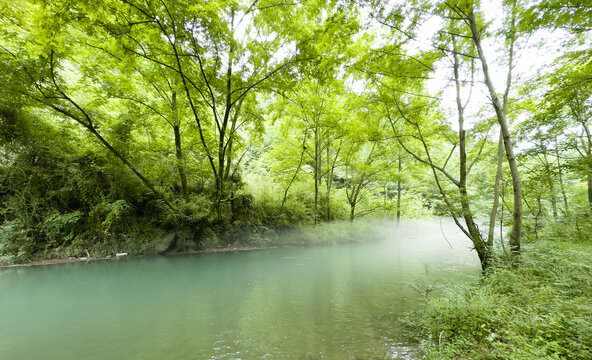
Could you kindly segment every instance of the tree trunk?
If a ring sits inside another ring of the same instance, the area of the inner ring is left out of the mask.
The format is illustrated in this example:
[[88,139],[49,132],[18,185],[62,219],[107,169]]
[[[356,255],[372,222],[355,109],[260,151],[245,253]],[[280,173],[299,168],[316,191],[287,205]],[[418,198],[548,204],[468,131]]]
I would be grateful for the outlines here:
[[503,228],[504,214],[505,192],[505,183],[503,177],[503,171],[500,178],[501,186],[500,197],[502,201],[500,209],[499,233],[500,239],[500,245],[501,243],[503,253],[506,254],[506,250],[503,235]]
[[280,214],[282,213],[287,199],[288,192],[293,183],[298,175],[299,172],[302,166],[304,160],[304,156],[306,152],[306,148],[307,130],[309,129],[305,129],[302,145],[302,149],[300,159],[298,165],[294,174],[284,192],[282,203],[280,209]]
[[[501,130],[503,137],[505,150],[512,178],[514,201],[513,219],[514,221],[510,237],[510,248],[513,254],[520,254],[520,241],[522,229],[522,186],[514,151],[506,115],[505,107],[503,107],[495,90],[489,71],[486,59],[481,44],[480,33],[477,26],[474,14],[471,10],[467,17],[471,30],[473,38],[479,57],[481,63],[486,85],[487,85],[492,102]],[[512,42],[510,53],[510,64],[512,63],[513,49],[513,44]],[[511,80],[511,70],[508,74],[508,80]]]
[[180,130],[178,124],[173,126],[175,141],[176,155],[176,159],[178,171],[180,178],[182,195],[185,201],[189,201],[189,193],[187,179],[185,171],[183,164],[183,158],[181,145],[181,141]]
[[[587,141],[587,145],[585,148],[588,159],[588,164],[592,163],[592,136],[589,128],[588,127],[588,120],[582,118],[581,123],[585,132]],[[587,173],[589,174],[587,175],[588,191],[588,196],[589,204],[592,211],[592,173]],[[588,169],[589,172],[592,171],[592,170]]]
[[480,260],[482,269],[485,270],[490,264],[490,251],[484,243],[478,227],[475,222],[470,206],[467,188],[466,189],[467,175],[466,133],[464,129],[464,108],[462,104],[461,96],[458,54],[454,53],[454,75],[456,90],[456,99],[458,115],[458,122],[459,128],[458,132],[459,138],[459,166],[460,174],[458,188],[459,188],[460,198],[463,216],[469,233]]
[[592,207],[592,174],[590,174],[587,176],[588,184],[588,198],[591,209]]
[[318,126],[315,126],[314,131],[315,148],[314,157],[314,223],[317,224],[318,220],[318,205],[319,185],[320,163],[320,151],[318,131],[319,131]]
[[[397,220],[399,223],[401,216],[401,194],[402,190],[401,183],[401,179],[400,179],[402,168],[402,157],[400,153],[398,155],[398,168],[399,176],[397,182],[397,202],[396,206],[397,210]],[[386,194],[386,190],[385,188],[385,192]]]
[[329,154],[330,156],[330,148],[331,147],[327,146],[326,151],[326,158],[328,170],[327,169],[326,182],[327,192],[326,196],[327,216],[327,221],[330,221],[331,217],[330,202],[330,197],[332,182],[332,172],[333,168],[331,167]]
[[535,215],[535,239],[539,240],[538,239],[538,233],[539,223],[539,219],[542,213],[541,195],[538,195],[537,198],[537,203],[538,209],[536,214]]
[[351,188],[351,193],[346,187],[346,194],[348,202],[350,205],[350,222],[353,222],[355,217],[355,208],[357,204],[359,199],[358,197],[363,186],[362,184],[363,182],[363,178],[362,181],[358,184],[354,184]]
[[565,188],[563,181],[562,167],[561,166],[559,153],[557,143],[557,139],[555,139],[555,152],[557,160],[557,164],[559,181],[560,189],[561,191],[564,204],[565,213],[566,217],[569,213],[568,201]]
[[145,177],[120,153],[107,142],[98,132],[93,126],[89,125],[83,124],[100,142],[118,158],[152,191],[159,198],[165,202],[165,203],[171,210],[176,211],[176,209],[172,203],[159,191],[156,188],[149,180]]
[[327,201],[326,200],[327,206],[327,221],[331,221],[331,208],[330,197],[332,188],[334,171],[337,160],[341,149],[341,144],[337,149],[334,157],[331,163],[329,153],[329,148],[327,145],[327,164],[328,168],[327,175],[327,193],[326,197]]
[[543,156],[545,163],[545,168],[547,173],[547,177],[549,186],[549,193],[550,199],[552,206],[552,211],[554,220],[557,221],[558,217],[557,208],[557,201],[555,191],[555,186],[552,175],[551,166],[548,160],[547,149],[543,147]]
[[176,163],[178,171],[180,177],[181,185],[182,195],[185,201],[189,201],[189,194],[186,175],[184,165],[184,161],[182,153],[181,141],[180,130],[180,122],[178,118],[178,112],[177,103],[176,92],[173,92],[171,105],[173,114],[173,122],[172,124],[174,132],[174,136],[176,155]]
[[[494,241],[495,220],[499,204],[500,190],[500,183],[502,174],[503,156],[504,152],[503,143],[503,138],[501,133],[500,133],[498,145],[497,169],[494,188],[494,199],[491,212],[488,233],[487,245],[491,251],[493,251]],[[503,206],[502,209],[503,212]]]

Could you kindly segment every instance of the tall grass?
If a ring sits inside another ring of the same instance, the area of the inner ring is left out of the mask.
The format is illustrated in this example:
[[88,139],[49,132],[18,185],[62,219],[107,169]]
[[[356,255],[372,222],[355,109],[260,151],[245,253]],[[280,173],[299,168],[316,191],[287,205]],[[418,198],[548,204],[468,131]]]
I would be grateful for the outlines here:
[[578,243],[554,240],[547,234],[547,239],[526,245],[518,268],[504,263],[499,264],[477,285],[453,290],[446,296],[433,300],[423,315],[416,330],[421,339],[425,359],[592,359],[592,246],[589,241]]

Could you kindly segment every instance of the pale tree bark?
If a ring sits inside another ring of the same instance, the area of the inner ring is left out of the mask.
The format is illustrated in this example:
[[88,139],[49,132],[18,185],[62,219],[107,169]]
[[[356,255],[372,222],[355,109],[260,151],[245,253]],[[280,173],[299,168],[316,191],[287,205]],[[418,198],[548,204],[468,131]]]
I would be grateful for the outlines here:
[[[431,155],[430,149],[418,123],[406,117],[395,101],[402,118],[417,130],[417,138],[421,143],[427,158],[424,159],[408,148],[397,134],[394,124],[394,121],[387,109],[387,115],[390,121],[397,140],[403,149],[417,160],[429,166],[432,171],[437,187],[448,210],[458,228],[472,241],[479,257],[482,269],[485,270],[491,263],[491,255],[487,248],[473,219],[471,211],[468,205],[468,197],[466,191],[466,183],[464,184],[465,188],[461,197],[462,218],[465,220],[466,227],[462,225],[457,211],[453,205],[446,191],[438,174],[441,173],[460,190],[463,184],[449,173],[445,169],[447,163],[456,147],[454,146],[443,167],[435,164]],[[465,173],[465,178],[468,171],[466,164],[466,156],[464,161]]]
[[[461,98],[461,90],[459,69],[460,64],[456,50],[456,45],[453,54],[454,63],[453,64],[456,93],[456,100],[458,117],[459,154],[459,190],[462,213],[471,239],[481,261],[483,270],[489,266],[491,259],[491,248],[487,247],[483,240],[477,225],[474,220],[474,217],[470,207],[469,197],[467,189],[467,165],[466,142],[466,131],[464,128],[464,114],[465,108],[462,103]],[[453,37],[453,44],[455,42]]]
[[319,184],[321,180],[321,175],[320,177],[322,162],[321,148],[320,141],[319,131],[319,126],[316,124],[313,130],[314,136],[314,223],[317,224],[318,220],[318,208],[319,188]]
[[[401,215],[401,203],[402,183],[401,179],[402,165],[402,156],[400,152],[399,151],[398,158],[398,170],[399,176],[397,180],[397,201],[396,205],[397,213],[397,221],[400,221]],[[386,194],[386,190],[385,188],[385,192]]]
[[336,165],[341,149],[341,144],[338,145],[335,155],[331,161],[330,152],[330,148],[331,147],[327,146],[327,164],[328,168],[326,178],[327,192],[326,196],[327,214],[327,221],[331,221],[331,205],[330,198],[332,189],[334,172]]
[[[402,118],[417,129],[417,136],[413,136],[422,143],[427,158],[423,159],[407,147],[397,135],[397,140],[403,149],[417,160],[430,166],[432,170],[437,186],[450,213],[455,223],[472,242],[480,260],[482,269],[486,270],[490,265],[493,246],[489,246],[484,240],[480,232],[471,209],[467,185],[467,180],[469,173],[477,158],[469,165],[467,159],[466,131],[464,127],[465,119],[465,109],[469,101],[463,105],[461,97],[460,58],[455,35],[452,39],[453,48],[452,55],[453,72],[456,95],[458,129],[459,169],[459,178],[457,179],[447,172],[445,168],[457,145],[453,147],[443,166],[437,166],[433,161],[428,144],[422,133],[420,125],[406,117],[395,99],[395,104]],[[465,223],[465,227],[461,224],[460,219],[439,178],[438,172],[444,174],[458,189],[459,198],[461,209],[461,216]],[[391,122],[391,126],[396,135],[396,129],[387,107],[387,116]]]
[[558,218],[557,206],[557,202],[555,190],[555,183],[553,179],[551,168],[551,164],[549,163],[547,153],[547,149],[543,146],[543,156],[547,179],[549,187],[549,195],[552,207],[552,211],[555,222]]
[[[500,183],[502,175],[503,155],[504,154],[503,137],[501,133],[500,133],[498,145],[497,164],[497,168],[495,181],[494,188],[494,198],[490,218],[488,233],[487,245],[492,251],[494,244],[494,235],[496,215],[498,210],[499,205],[500,189]],[[502,209],[503,212],[503,206]]]
[[[513,254],[520,254],[520,241],[522,229],[522,216],[523,212],[522,205],[522,184],[516,158],[514,152],[512,140],[507,119],[507,115],[508,93],[511,86],[514,49],[514,44],[515,40],[513,35],[510,36],[509,55],[508,61],[509,65],[507,76],[506,89],[503,104],[500,100],[493,84],[489,70],[488,63],[481,42],[481,33],[478,27],[474,13],[471,8],[467,15],[457,8],[457,9],[468,22],[481,65],[484,77],[496,116],[502,132],[505,151],[512,179],[514,200],[513,219],[513,225],[510,237],[510,248]],[[515,24],[515,11],[512,9],[512,28]]]
[[555,154],[557,162],[557,166],[559,183],[564,205],[564,215],[569,215],[569,211],[568,202],[567,196],[564,183],[563,180],[563,172],[559,154],[558,143],[557,138],[555,138]]

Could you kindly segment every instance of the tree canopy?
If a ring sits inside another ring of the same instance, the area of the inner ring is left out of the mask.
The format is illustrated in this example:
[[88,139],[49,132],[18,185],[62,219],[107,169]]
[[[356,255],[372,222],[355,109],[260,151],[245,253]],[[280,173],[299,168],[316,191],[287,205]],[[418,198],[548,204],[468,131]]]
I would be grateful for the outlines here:
[[[120,248],[142,253],[155,245],[148,240],[153,234],[184,233],[184,240],[172,244],[182,249],[226,245],[240,233],[247,244],[288,226],[367,216],[406,218],[426,215],[451,216],[473,243],[484,268],[506,245],[517,256],[522,238],[536,237],[541,227],[589,218],[592,204],[590,8],[575,1],[502,1],[492,5],[469,0],[390,2],[360,1],[257,1],[111,0],[89,1],[49,0],[4,1],[0,2],[0,231],[0,253],[19,259],[37,256],[107,252]],[[557,54],[551,65],[539,68],[535,59],[551,49]],[[547,34],[562,34],[562,43],[548,42]]]

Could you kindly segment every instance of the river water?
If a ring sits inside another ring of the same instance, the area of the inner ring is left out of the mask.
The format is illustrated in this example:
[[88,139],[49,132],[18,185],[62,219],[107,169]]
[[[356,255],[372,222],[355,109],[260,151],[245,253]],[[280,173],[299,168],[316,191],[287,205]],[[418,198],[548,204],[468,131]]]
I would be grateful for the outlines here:
[[351,228],[353,235],[369,241],[329,246],[279,248],[237,252],[200,254],[0,269],[0,359],[349,359],[413,359],[416,355],[414,344],[407,344],[397,321],[406,311],[421,310],[427,296],[437,296],[451,286],[474,280],[480,272],[477,258],[469,243],[449,221],[433,220],[378,224],[360,229]]

